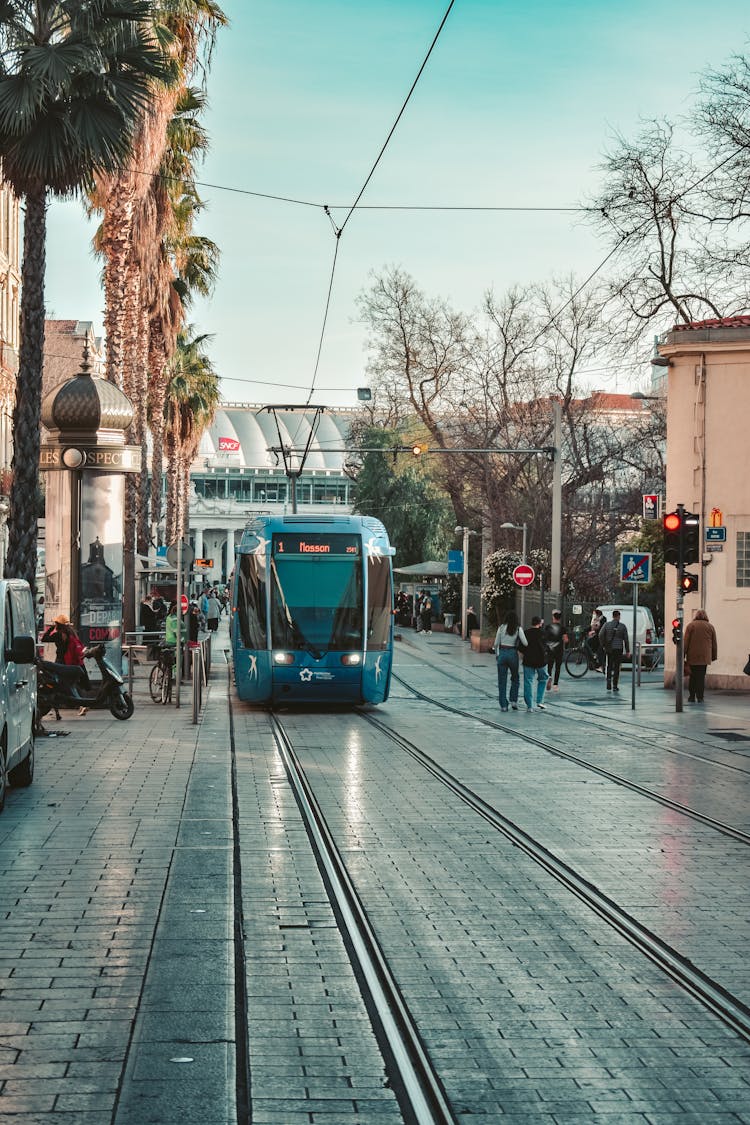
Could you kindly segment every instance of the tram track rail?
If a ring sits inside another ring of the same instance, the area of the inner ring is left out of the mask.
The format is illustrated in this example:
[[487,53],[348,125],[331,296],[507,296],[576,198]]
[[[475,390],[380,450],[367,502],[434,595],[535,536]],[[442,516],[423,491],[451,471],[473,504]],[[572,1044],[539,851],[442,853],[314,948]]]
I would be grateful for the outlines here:
[[385,1058],[390,1080],[407,1125],[457,1125],[447,1097],[375,934],[289,735],[277,714],[270,712],[269,719],[271,730],[310,840],[344,941],[349,951],[377,1037]]
[[[575,721],[582,719],[593,728],[611,733],[613,721],[629,731],[635,731],[635,737],[642,741],[642,736],[637,733],[640,729],[636,722],[626,718],[621,714],[608,714],[606,725],[601,722],[598,715],[593,714],[582,706],[576,705]],[[748,774],[750,770],[734,763],[720,762],[702,755],[677,747],[667,745],[662,748],[667,753],[673,754],[703,762],[715,768],[737,773]],[[457,684],[476,692],[489,700],[496,702],[497,698],[496,693],[488,691],[475,682],[470,683],[430,660],[425,660],[422,653],[416,654],[434,671]],[[702,746],[708,745],[704,740],[682,730],[679,736],[682,741]],[[413,687],[393,671],[392,677],[411,691]],[[676,732],[664,730],[664,737],[668,739],[677,738]],[[571,705],[565,700],[561,700],[566,707]],[[498,725],[498,729],[514,729],[503,727]]]
[[[750,1008],[698,968],[693,963],[639,922],[607,895],[514,822],[505,816],[413,742],[394,731],[383,720],[368,712],[359,711],[361,718],[386,736],[522,852],[530,858],[647,958],[684,991],[693,997],[744,1040],[750,1043]],[[475,718],[457,709],[446,706],[445,710]]]
[[750,846],[750,834],[677,801],[606,768],[559,747],[511,726],[481,717],[475,713],[440,701],[416,688],[394,672],[392,677],[416,697],[449,713],[469,719],[491,729],[499,730],[555,756],[579,766],[639,795],[691,818],[744,845]]

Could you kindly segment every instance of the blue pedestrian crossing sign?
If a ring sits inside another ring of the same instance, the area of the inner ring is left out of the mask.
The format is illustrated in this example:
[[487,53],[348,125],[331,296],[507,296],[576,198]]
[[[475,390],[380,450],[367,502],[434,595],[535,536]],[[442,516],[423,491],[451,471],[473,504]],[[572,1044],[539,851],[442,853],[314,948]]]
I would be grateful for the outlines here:
[[620,560],[620,582],[631,584],[648,583],[651,578],[652,553],[622,553]]

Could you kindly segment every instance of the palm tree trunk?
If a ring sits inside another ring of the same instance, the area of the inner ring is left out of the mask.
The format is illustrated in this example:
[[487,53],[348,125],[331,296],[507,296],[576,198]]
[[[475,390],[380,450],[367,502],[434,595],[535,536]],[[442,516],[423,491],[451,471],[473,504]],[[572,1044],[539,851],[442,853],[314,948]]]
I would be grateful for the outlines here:
[[122,388],[125,357],[125,294],[131,246],[132,225],[134,204],[131,177],[125,177],[115,183],[105,211],[103,230],[103,247],[108,261],[104,276],[105,302],[105,326],[107,346],[107,379]]
[[37,554],[37,513],[40,443],[40,421],[45,323],[44,286],[46,251],[46,188],[25,196],[24,243],[23,249],[19,368],[13,417],[14,448],[12,465],[13,475],[10,496],[8,549],[5,568],[5,576],[24,578],[35,590]]
[[162,488],[164,445],[164,406],[167,382],[166,367],[166,351],[163,331],[157,318],[152,317],[150,321],[149,372],[149,397],[150,427],[152,438],[151,484],[150,509],[150,538],[157,544],[159,535],[158,529],[162,516]]
[[138,333],[138,386],[139,440],[141,447],[141,470],[138,480],[138,502],[136,539],[139,553],[147,556],[149,548],[148,523],[148,473],[147,450],[147,406],[148,384],[149,334],[149,316],[142,296],[139,314],[140,325]]

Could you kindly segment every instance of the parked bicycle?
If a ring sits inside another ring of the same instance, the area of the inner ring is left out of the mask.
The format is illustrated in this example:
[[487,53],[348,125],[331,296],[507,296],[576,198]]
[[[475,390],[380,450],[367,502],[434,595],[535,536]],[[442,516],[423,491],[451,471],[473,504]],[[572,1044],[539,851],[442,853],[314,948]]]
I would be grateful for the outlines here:
[[574,678],[581,678],[590,670],[602,671],[597,654],[592,650],[586,638],[579,644],[569,648],[566,652],[564,660],[567,673]]
[[152,700],[157,703],[166,704],[171,703],[174,678],[174,672],[176,656],[174,647],[167,645],[160,645],[157,662],[152,668],[149,679],[149,689]]

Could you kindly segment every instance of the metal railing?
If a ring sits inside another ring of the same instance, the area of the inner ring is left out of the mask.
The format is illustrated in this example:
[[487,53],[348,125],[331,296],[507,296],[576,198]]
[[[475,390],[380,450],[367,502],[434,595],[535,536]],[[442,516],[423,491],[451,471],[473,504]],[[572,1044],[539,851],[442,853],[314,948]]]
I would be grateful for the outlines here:
[[[188,642],[183,649],[183,679],[190,679],[191,685],[192,723],[198,724],[203,700],[204,689],[208,687],[211,665],[211,633],[204,633],[197,642]],[[129,694],[133,695],[134,671],[139,654],[148,654],[153,647],[164,643],[164,632],[146,632],[138,630],[125,634],[122,648],[123,656],[127,658],[128,665],[127,676]],[[173,701],[178,707],[177,692]],[[147,659],[144,664],[153,663]]]

